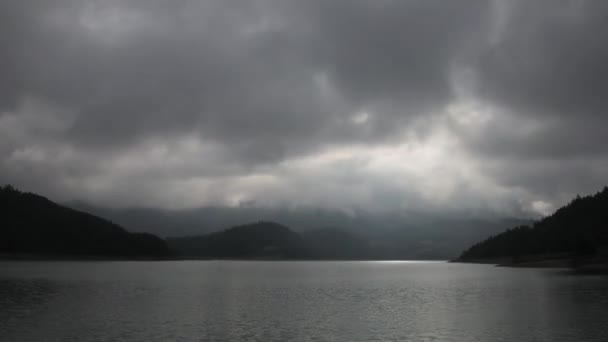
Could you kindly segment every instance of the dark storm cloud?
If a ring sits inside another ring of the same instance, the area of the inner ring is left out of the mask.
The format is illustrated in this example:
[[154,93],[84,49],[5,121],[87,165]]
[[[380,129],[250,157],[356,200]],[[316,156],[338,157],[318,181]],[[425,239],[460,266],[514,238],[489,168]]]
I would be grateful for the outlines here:
[[608,27],[608,3],[601,1],[555,1],[523,1],[512,7],[499,41],[488,50],[482,57],[480,69],[486,82],[485,94],[489,97],[499,99],[512,108],[541,115],[582,115],[597,116],[608,103],[608,99],[605,95],[608,87],[608,68],[605,64],[608,54],[608,46],[605,42],[604,33]]
[[496,106],[499,119],[488,122],[479,132],[463,136],[470,148],[481,153],[481,158],[486,159],[490,174],[500,183],[510,187],[522,187],[541,197],[551,199],[560,198],[559,203],[576,193],[588,193],[598,190],[607,183],[606,174],[608,159],[608,98],[606,94],[608,87],[608,47],[603,36],[608,29],[608,4],[602,1],[513,1],[504,3],[497,14],[501,21],[488,45],[481,48],[477,57],[470,62],[478,76],[478,96],[486,102]]
[[[520,188],[530,188],[526,199],[572,192],[582,183],[573,182],[564,190],[537,180],[539,171],[550,173],[563,164],[569,177],[594,174],[585,189],[601,183],[600,174],[608,153],[605,147],[607,70],[604,66],[608,51],[600,33],[606,32],[608,7],[600,1],[341,1],[253,1],[137,0],[123,1],[32,0],[0,2],[0,178],[61,197],[83,197],[131,205],[150,198],[177,206],[201,203],[297,197],[293,187],[306,188],[309,202],[324,198],[356,204],[395,202],[449,202],[447,198],[428,197],[430,191],[460,192],[470,203],[499,199],[512,203]],[[469,113],[452,118],[446,108],[472,100],[501,114],[471,121]],[[457,73],[468,69],[472,86],[463,98]],[[570,166],[583,160],[588,161],[589,168]],[[346,162],[351,172],[339,171]],[[199,193],[183,195],[195,187]]]
[[[19,17],[3,24],[3,59],[8,61],[2,74],[8,76],[3,83],[5,104],[15,105],[22,96],[32,96],[77,113],[65,137],[86,145],[123,145],[146,135],[197,130],[204,139],[218,140],[237,146],[254,144],[254,149],[244,148],[244,154],[265,159],[254,152],[275,149],[268,157],[283,157],[284,150],[311,144],[310,136],[321,135],[321,140],[339,140],[343,137],[361,138],[348,127],[342,130],[340,116],[348,116],[359,106],[405,105],[390,118],[377,117],[375,136],[384,135],[394,126],[390,121],[418,114],[447,100],[449,93],[447,78],[450,58],[467,33],[475,29],[481,6],[467,7],[423,1],[403,2],[384,1],[288,2],[264,1],[212,2],[179,1],[169,4],[159,1],[55,1],[51,3],[24,1],[2,5],[6,17]],[[315,75],[335,88],[334,98],[325,103],[314,81]]]
[[487,15],[488,7],[483,1],[448,2],[434,1],[317,1],[311,16],[318,26],[317,49],[328,70],[340,89],[346,93],[350,100],[363,102],[387,99],[391,101],[401,98],[415,105],[417,101],[440,102],[449,96],[450,89],[447,80],[452,59],[458,56],[460,50],[482,27],[483,17]]
[[608,98],[606,94],[608,87],[608,49],[603,32],[608,31],[608,3],[601,1],[518,1],[505,8],[506,21],[496,42],[481,53],[479,68],[482,97],[493,101],[530,122],[535,120],[539,127],[528,134],[521,134],[522,127],[504,127],[512,130],[511,139],[504,137],[494,140],[484,147],[491,154],[529,155],[534,158],[545,157],[565,158],[586,155],[608,154],[605,147],[608,142]]

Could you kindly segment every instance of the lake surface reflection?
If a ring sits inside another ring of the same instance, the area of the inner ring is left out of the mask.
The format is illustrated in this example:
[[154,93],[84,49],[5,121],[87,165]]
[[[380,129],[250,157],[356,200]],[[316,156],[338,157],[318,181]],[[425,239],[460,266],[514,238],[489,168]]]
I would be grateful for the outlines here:
[[20,342],[35,341],[483,341],[608,341],[608,278],[601,276],[577,276],[554,270],[497,268],[492,266],[425,262],[272,262],[172,261],[168,262],[0,262],[0,341]]

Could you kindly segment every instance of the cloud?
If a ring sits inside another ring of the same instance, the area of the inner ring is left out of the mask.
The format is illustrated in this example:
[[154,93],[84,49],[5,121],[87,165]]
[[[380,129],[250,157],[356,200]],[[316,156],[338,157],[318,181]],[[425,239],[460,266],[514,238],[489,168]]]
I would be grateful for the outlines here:
[[63,199],[80,198],[103,204],[184,207],[252,201],[274,206],[289,203],[337,207],[466,209],[471,207],[506,213],[521,210],[540,212],[575,193],[591,191],[602,185],[607,156],[605,127],[606,49],[601,39],[608,7],[597,1],[533,2],[515,1],[294,1],[260,0],[248,1],[140,0],[120,1],[30,0],[0,3],[0,180]]

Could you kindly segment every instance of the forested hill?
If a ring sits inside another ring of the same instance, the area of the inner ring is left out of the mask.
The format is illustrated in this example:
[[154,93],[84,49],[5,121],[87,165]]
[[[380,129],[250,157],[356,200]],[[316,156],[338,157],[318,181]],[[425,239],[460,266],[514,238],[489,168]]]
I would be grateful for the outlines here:
[[588,197],[578,197],[569,204],[558,210],[552,215],[530,226],[520,226],[491,237],[475,245],[463,252],[459,259],[461,261],[508,258],[515,262],[528,260],[532,257],[544,256],[548,258],[570,258],[574,260],[584,258],[605,258],[608,245],[608,186],[603,191]]
[[369,243],[362,238],[349,232],[335,228],[324,228],[298,233],[281,224],[265,221],[236,226],[222,231],[198,236],[168,238],[168,242],[171,248],[182,257],[230,259],[301,259],[334,260],[376,259],[384,256],[374,251],[369,248]]
[[0,188],[0,255],[22,254],[63,256],[136,257],[161,257],[169,255],[169,250],[165,241],[151,234],[141,233],[130,233],[121,227],[104,219],[59,205],[41,196],[35,194],[22,192],[8,185]]
[[283,225],[271,222],[258,222],[255,223],[237,226],[222,231],[200,236],[173,238],[168,239],[171,248],[186,257],[218,258],[229,258],[244,259],[253,258],[276,259],[294,259],[306,257],[304,242],[300,236]]

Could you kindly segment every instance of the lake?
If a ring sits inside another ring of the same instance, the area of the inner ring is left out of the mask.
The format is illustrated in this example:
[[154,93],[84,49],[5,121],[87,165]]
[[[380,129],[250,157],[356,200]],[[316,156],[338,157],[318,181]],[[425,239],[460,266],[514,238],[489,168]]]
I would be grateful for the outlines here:
[[560,270],[499,268],[488,265],[452,264],[441,262],[303,262],[221,261],[111,262],[57,262],[2,261],[0,265],[0,341],[22,342],[39,341],[377,341],[608,341],[608,277],[572,275]]

